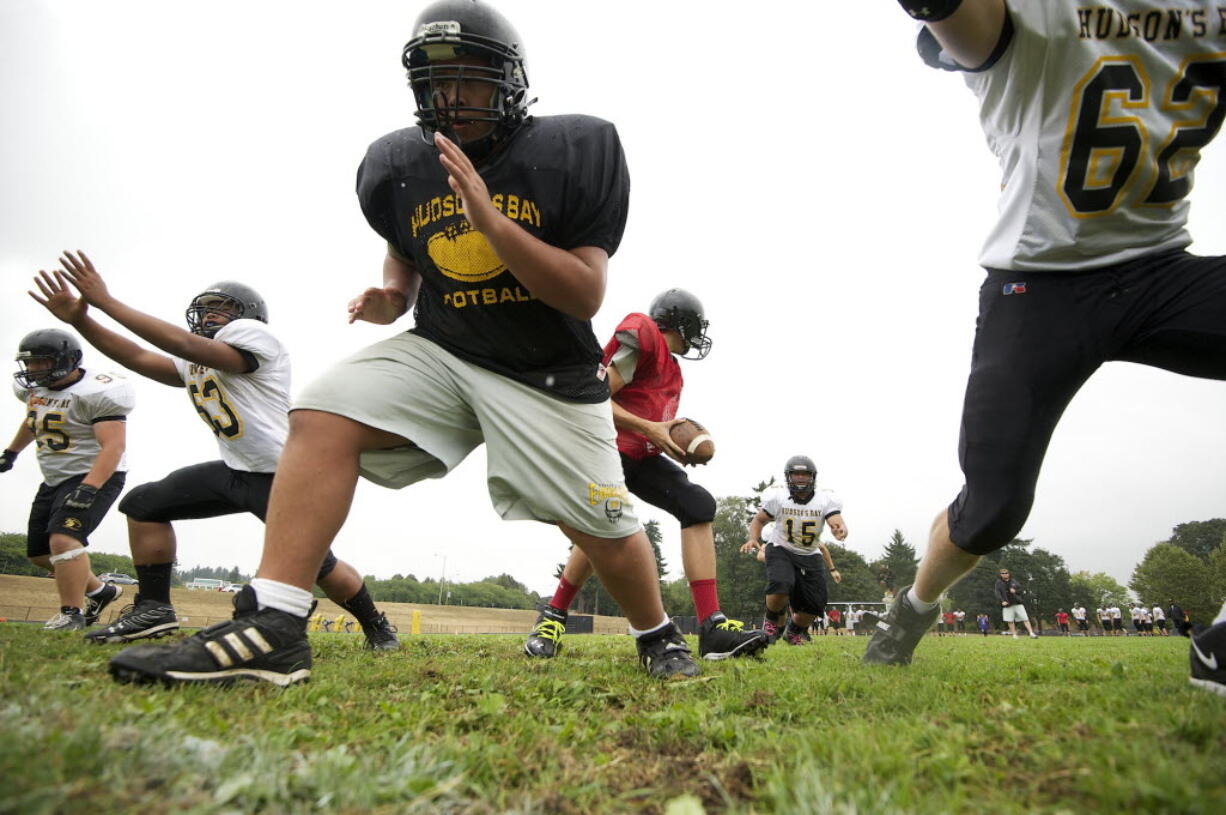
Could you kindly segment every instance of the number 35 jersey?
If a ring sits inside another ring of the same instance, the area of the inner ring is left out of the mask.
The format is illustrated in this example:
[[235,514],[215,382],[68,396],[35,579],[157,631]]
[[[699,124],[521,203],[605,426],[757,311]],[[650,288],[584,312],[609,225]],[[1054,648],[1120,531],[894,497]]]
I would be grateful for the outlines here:
[[[94,432],[94,424],[105,421],[124,421],[135,405],[134,389],[125,377],[115,372],[93,373],[86,371],[82,379],[72,385],[58,390],[42,387],[27,389],[14,385],[14,393],[27,407],[26,426],[33,434],[37,449],[37,458],[45,484],[55,486],[72,477],[88,473],[101,449]],[[116,468],[116,472],[127,472],[126,452]]]
[[274,472],[287,436],[291,368],[289,353],[263,322],[250,319],[239,319],[226,324],[215,334],[214,338],[254,357],[258,367],[253,371],[241,374],[229,373],[179,359],[173,360],[197,412],[216,437],[222,461],[233,470],[264,473]]
[[1008,7],[1013,36],[997,62],[984,71],[966,73],[966,82],[980,99],[982,126],[1003,170],[1000,217],[979,258],[985,267],[1024,270],[1077,270],[1113,264],[1158,251],[1185,247],[1192,241],[1185,228],[1190,190],[1200,150],[1218,133],[1226,107],[1226,4],[1204,0],[1099,0],[1077,4],[1063,0],[1010,0]]
[[842,502],[837,496],[827,490],[817,490],[807,503],[796,502],[784,488],[774,488],[766,493],[759,508],[775,521],[767,542],[801,555],[808,555],[818,551],[818,541],[826,519],[842,512]]

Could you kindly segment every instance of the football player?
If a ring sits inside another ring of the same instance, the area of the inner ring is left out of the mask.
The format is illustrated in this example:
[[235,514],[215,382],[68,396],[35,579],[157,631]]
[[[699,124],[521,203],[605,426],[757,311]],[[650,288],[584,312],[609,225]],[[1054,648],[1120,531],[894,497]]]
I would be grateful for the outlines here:
[[[848,533],[842,514],[842,501],[830,491],[816,489],[817,466],[809,456],[795,455],[787,460],[784,471],[785,487],[775,487],[765,493],[757,513],[750,522],[748,539],[739,550],[764,557],[767,572],[766,607],[763,630],[772,642],[782,638],[792,646],[804,643],[803,635],[815,617],[824,614],[827,597],[826,572],[837,584],[843,578],[834,565],[828,548],[819,538],[826,524],[838,541],[845,540]],[[767,539],[763,539],[763,528],[773,522],[773,526]],[[790,604],[792,611],[785,626],[782,622],[784,615]],[[848,614],[848,630],[854,634],[852,614]]]
[[[980,120],[1002,167],[1000,217],[979,258],[986,269],[961,424],[960,459],[966,482],[959,496],[937,516],[916,579],[875,632],[863,659],[870,664],[906,664],[937,609],[937,599],[984,555],[1006,545],[1029,515],[1040,466],[1059,417],[1084,382],[1105,362],[1122,359],[1203,378],[1226,379],[1226,257],[1197,257],[1188,253],[1187,200],[1199,151],[1215,137],[1226,114],[1219,0],[1185,0],[1177,4],[1107,0],[1088,5],[1052,0],[899,0],[910,16],[923,22],[919,48],[930,65],[961,73],[980,102]],[[1226,611],[1224,604],[1214,627],[1191,642],[1193,683],[1226,695]]]
[[[264,300],[250,287],[231,281],[214,284],[193,299],[185,314],[188,330],[148,315],[114,298],[87,255],[68,252],[60,259],[63,269],[34,278],[42,296],[32,295],[58,318],[73,325],[91,345],[127,368],[164,385],[186,389],[193,408],[217,439],[221,459],[180,468],[160,480],[132,488],[118,505],[128,520],[129,542],[140,588],[133,609],[109,625],[85,634],[87,640],[98,643],[123,642],[169,634],[180,626],[169,595],[177,548],[173,521],[249,512],[264,521],[273,477],[286,437],[291,370],[288,352],[267,326],[268,311]],[[362,626],[369,649],[394,650],[400,646],[393,627],[373,604],[360,573],[328,551],[314,579],[330,599],[353,613]],[[88,312],[91,305],[165,353],[151,351],[98,323]],[[71,293],[65,280],[81,291],[80,299]]]
[[81,367],[83,352],[77,337],[58,329],[42,329],[24,336],[18,347],[14,392],[26,407],[26,414],[10,445],[0,455],[0,473],[11,469],[20,452],[33,442],[43,479],[32,504],[27,531],[27,556],[35,564],[54,575],[61,608],[43,627],[54,630],[81,630],[96,622],[103,609],[122,594],[122,587],[104,583],[93,573],[87,549],[88,538],[121,492],[126,478],[126,417],[134,407],[134,389],[122,375],[110,372],[91,372]]
[[[700,625],[699,652],[704,659],[714,660],[758,654],[768,643],[762,631],[745,631],[741,622],[727,619],[719,609],[713,527],[716,501],[706,489],[690,481],[683,469],[668,458],[684,463],[686,454],[671,439],[670,428],[685,419],[675,419],[683,385],[682,371],[676,359],[704,359],[711,346],[702,304],[691,292],[671,288],[653,299],[646,314],[630,313],[619,324],[603,352],[612,398],[613,419],[626,487],[634,495],[674,516],[681,525],[682,559]],[[550,659],[560,651],[569,606],[593,571],[589,560],[580,548],[573,548],[552,598],[543,610],[525,644],[526,655]]]
[[652,676],[694,675],[699,667],[662,607],[652,549],[630,505],[617,453],[600,348],[589,322],[603,301],[608,258],[620,244],[627,212],[629,177],[617,131],[609,122],[582,115],[530,118],[523,42],[504,16],[480,1],[441,0],[424,8],[401,55],[416,104],[418,125],[376,139],[358,169],[357,191],[363,214],[387,247],[382,286],[369,288],[349,303],[349,319],[389,325],[413,309],[415,326],[351,356],[304,390],[291,412],[289,437],[272,493],[263,559],[257,577],[235,598],[236,618],[172,647],[140,646],[118,654],[110,664],[117,679],[183,682],[259,679],[285,685],[310,678],[311,653],[304,631],[311,602],[310,579],[347,514],[358,475],[397,488],[448,473],[482,442],[487,446],[489,496],[500,516],[554,523],[586,554],[629,620],[642,664]]

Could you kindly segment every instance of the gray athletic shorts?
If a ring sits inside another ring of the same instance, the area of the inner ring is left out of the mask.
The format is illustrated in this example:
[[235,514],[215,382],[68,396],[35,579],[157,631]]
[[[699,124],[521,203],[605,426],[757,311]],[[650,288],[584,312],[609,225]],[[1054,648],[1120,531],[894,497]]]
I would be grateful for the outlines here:
[[1028,616],[1024,605],[1020,604],[1009,605],[1011,606],[1002,607],[1002,617],[1004,622],[1028,622]]
[[307,386],[292,407],[336,414],[410,440],[412,446],[363,452],[360,463],[362,476],[381,485],[399,489],[426,478],[439,478],[452,470],[481,442],[487,443],[487,484],[494,508],[504,519],[559,522],[599,538],[623,538],[641,529],[625,486],[609,402],[587,404],[565,401],[465,361],[418,335],[405,332],[359,351]]

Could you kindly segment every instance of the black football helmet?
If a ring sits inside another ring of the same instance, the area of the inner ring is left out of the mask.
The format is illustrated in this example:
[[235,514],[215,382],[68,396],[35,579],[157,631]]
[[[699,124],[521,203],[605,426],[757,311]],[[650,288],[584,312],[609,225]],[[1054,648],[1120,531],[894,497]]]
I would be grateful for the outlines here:
[[784,475],[790,497],[799,503],[806,503],[814,496],[817,471],[816,466],[812,459],[803,455],[795,455],[788,459],[785,465]]
[[648,314],[662,330],[673,329],[679,332],[688,347],[682,358],[691,359],[703,359],[709,353],[712,342],[706,335],[708,322],[704,317],[703,306],[697,297],[682,289],[674,288],[657,295],[650,304]]
[[222,281],[210,286],[194,298],[186,311],[186,319],[190,332],[210,338],[224,325],[206,326],[204,320],[206,314],[210,312],[223,312],[231,315],[231,320],[245,318],[268,323],[268,311],[265,301],[254,289],[241,283],[230,281]]
[[[520,37],[508,20],[497,11],[479,0],[438,0],[425,8],[414,23],[413,36],[403,48],[402,59],[416,104],[416,118],[427,141],[432,141],[433,132],[440,131],[459,145],[472,160],[480,160],[526,119],[528,106],[534,101],[527,98],[528,84],[524,52]],[[487,98],[448,101],[444,88],[462,82],[480,84],[490,90]],[[453,132],[455,123],[490,122],[494,127],[489,135],[464,143]],[[435,63],[473,55],[487,61],[489,65],[439,65]]]
[[[15,380],[24,388],[47,386],[73,373],[79,366],[83,355],[82,348],[76,337],[65,331],[57,329],[42,329],[27,334],[21,341],[15,358],[21,367],[14,374]],[[29,362],[39,359],[50,360],[50,366],[45,369],[33,371],[29,369]]]

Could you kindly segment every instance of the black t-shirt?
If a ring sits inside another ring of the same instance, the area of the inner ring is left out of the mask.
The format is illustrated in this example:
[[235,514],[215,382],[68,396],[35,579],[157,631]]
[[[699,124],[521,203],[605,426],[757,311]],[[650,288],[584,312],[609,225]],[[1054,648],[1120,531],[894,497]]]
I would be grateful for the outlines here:
[[[468,361],[567,400],[594,403],[607,399],[610,391],[601,371],[602,351],[589,322],[572,318],[534,298],[501,262],[483,235],[471,227],[438,159],[438,149],[424,141],[419,127],[394,132],[372,143],[357,173],[357,193],[367,221],[396,251],[414,263],[422,279],[412,331]],[[612,256],[620,243],[628,211],[629,173],[615,126],[592,116],[570,115],[529,119],[479,171],[495,206],[532,235],[564,251],[583,246],[600,247]]]

